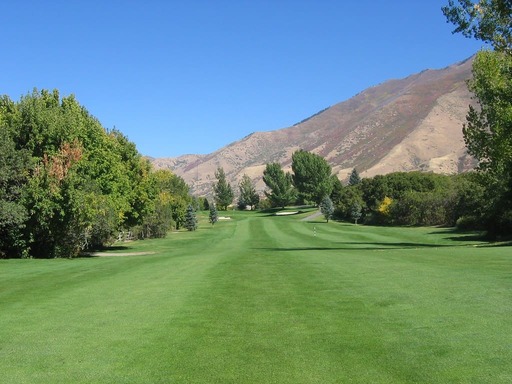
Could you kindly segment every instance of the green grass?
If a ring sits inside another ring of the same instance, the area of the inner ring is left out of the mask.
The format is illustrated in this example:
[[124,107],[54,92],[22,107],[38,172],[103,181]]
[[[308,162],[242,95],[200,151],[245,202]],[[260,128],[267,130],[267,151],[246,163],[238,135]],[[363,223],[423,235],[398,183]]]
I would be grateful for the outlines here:
[[203,216],[199,231],[172,233],[165,239],[129,243],[115,252],[155,251],[154,255],[119,257],[96,257],[68,260],[0,260],[0,381],[6,383],[512,383],[512,253],[509,247],[489,246],[470,236],[436,228],[382,228],[299,220],[312,212],[291,216],[276,216],[255,212],[228,212],[232,220],[219,222],[212,227]]

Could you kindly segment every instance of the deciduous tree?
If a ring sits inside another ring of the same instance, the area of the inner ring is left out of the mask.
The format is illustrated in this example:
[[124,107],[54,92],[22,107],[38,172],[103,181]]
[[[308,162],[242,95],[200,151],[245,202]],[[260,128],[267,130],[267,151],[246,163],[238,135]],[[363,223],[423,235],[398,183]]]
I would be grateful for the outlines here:
[[509,0],[481,0],[477,1],[465,0],[458,0],[458,4],[453,0],[448,0],[448,6],[442,7],[442,11],[446,17],[447,21],[455,25],[456,27],[453,33],[461,33],[467,37],[476,39],[491,44],[496,51],[501,51],[511,55],[512,35],[511,29],[512,23],[512,2]]
[[30,162],[28,152],[23,150],[21,151],[16,150],[15,144],[6,128],[2,123],[2,115],[0,109],[0,258],[7,257],[13,257],[17,255],[23,255],[28,256],[26,249],[26,243],[23,237],[23,231],[28,214],[26,207],[21,203],[20,199],[23,187],[27,182],[29,172]]
[[318,205],[324,196],[330,194],[333,188],[331,174],[331,168],[327,161],[320,156],[300,149],[292,154],[292,160],[293,182],[298,191],[303,202],[312,202]]
[[488,230],[497,233],[510,233],[512,229],[512,2],[508,0],[481,0],[477,2],[466,0],[459,0],[457,6],[453,0],[449,0],[448,6],[442,9],[448,21],[456,26],[454,33],[461,32],[464,36],[476,38],[492,45],[495,51],[480,51],[473,62],[473,78],[469,82],[469,89],[474,93],[479,104],[479,109],[470,107],[467,117],[467,124],[462,128],[468,152],[478,159],[480,169],[492,175],[494,179],[489,186],[492,190],[492,206],[486,218]]

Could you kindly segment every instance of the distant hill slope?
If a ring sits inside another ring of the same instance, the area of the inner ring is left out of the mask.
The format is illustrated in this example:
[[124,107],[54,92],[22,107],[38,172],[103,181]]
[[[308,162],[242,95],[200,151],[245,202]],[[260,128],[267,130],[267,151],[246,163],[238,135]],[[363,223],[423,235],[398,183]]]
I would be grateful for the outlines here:
[[461,128],[469,105],[472,101],[465,81],[471,77],[471,59],[464,61],[440,70],[426,70],[399,80],[391,80],[367,89],[348,100],[334,105],[291,127],[268,132],[256,132],[207,155],[187,155],[174,158],[151,159],[156,168],[168,168],[184,178],[196,195],[207,195],[211,193],[211,185],[215,181],[214,172],[219,167],[223,167],[234,188],[244,173],[254,179],[259,190],[263,190],[262,173],[267,162],[279,162],[286,168],[290,167],[292,153],[300,148],[318,154],[327,159],[340,179],[344,180],[354,167],[365,177],[397,171],[421,170],[442,173],[456,173],[471,169],[475,162],[466,154]]

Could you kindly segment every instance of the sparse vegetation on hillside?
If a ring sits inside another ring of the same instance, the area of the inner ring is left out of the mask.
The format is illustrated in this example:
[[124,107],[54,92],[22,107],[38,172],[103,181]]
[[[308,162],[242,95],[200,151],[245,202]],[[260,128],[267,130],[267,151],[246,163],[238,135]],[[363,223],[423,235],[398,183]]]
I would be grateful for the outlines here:
[[[178,163],[176,159],[157,159],[155,163],[169,166],[189,183],[193,192],[198,195],[205,195],[211,192],[212,177],[219,164],[223,164],[229,182],[234,183],[245,174],[250,176],[259,191],[265,187],[261,177],[266,163],[279,163],[286,171],[291,166],[291,154],[300,148],[322,155],[340,178],[345,178],[347,171],[356,167],[362,174],[369,169],[373,172],[365,176],[398,171],[419,170],[443,173],[454,173],[467,171],[475,165],[468,160],[460,128],[464,120],[464,111],[472,101],[465,83],[471,76],[471,60],[439,70],[428,70],[420,76],[410,76],[404,79],[388,81],[366,90],[346,101],[332,106],[304,124],[269,132],[258,132],[218,150],[214,153],[199,158],[187,156],[180,157],[184,163]],[[421,140],[421,145],[417,145],[418,141],[407,141],[414,132],[422,133],[417,140]],[[392,152],[393,158],[384,160]]]

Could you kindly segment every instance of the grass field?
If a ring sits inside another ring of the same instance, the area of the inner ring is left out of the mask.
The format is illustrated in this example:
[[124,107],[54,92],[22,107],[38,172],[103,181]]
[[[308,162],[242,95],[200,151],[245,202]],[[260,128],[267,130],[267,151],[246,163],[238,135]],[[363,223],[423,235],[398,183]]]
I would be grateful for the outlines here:
[[152,255],[120,257],[91,257],[67,260],[0,260],[0,383],[494,383],[512,383],[512,254],[510,246],[488,246],[471,236],[435,228],[382,228],[299,220],[308,214],[278,217],[255,212],[230,212],[231,220],[222,221],[211,227],[204,217],[198,231],[171,233],[166,239],[134,242],[112,252],[156,252]]

